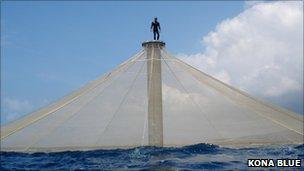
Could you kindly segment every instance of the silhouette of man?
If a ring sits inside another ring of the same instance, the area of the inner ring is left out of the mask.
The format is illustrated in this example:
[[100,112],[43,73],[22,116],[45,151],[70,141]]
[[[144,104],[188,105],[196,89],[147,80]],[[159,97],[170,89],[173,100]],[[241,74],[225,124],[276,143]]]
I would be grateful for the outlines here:
[[158,23],[157,18],[154,18],[154,20],[151,24],[151,28],[150,28],[152,32],[152,30],[153,28],[154,40],[159,40],[160,35],[159,34],[160,30],[161,32],[161,28],[159,22]]

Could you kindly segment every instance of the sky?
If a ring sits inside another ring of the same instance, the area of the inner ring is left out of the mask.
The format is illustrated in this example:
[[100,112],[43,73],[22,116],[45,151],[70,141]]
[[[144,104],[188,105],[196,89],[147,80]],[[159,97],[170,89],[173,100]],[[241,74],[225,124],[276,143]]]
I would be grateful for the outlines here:
[[303,3],[299,1],[291,2],[274,2],[210,1],[174,2],[170,1],[142,2],[107,2],[95,1],[87,2],[81,1],[29,2],[17,1],[13,2],[1,2],[1,124],[6,124],[46,105],[81,87],[104,73],[109,71],[133,55],[141,49],[141,42],[152,39],[152,34],[149,29],[152,19],[157,16],[162,27],[161,40],[165,41],[167,50],[181,59],[207,73],[254,96],[299,113],[303,115]]

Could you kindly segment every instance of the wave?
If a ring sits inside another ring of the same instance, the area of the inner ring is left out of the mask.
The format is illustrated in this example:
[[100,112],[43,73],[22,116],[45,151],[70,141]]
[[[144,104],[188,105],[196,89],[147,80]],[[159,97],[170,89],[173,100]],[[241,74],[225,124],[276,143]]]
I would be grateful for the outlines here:
[[227,170],[242,169],[247,170],[247,159],[263,158],[276,159],[287,158],[300,159],[304,160],[304,144],[300,145],[262,146],[264,147],[235,149],[233,148],[225,148],[210,144],[197,144],[193,145],[180,147],[153,147],[149,146],[143,147],[139,147],[128,149],[99,150],[85,151],[72,151],[45,153],[33,153],[1,152],[1,170],[40,170],[43,168],[49,170],[74,170],[78,169],[91,170],[111,170],[115,169],[124,170],[182,170],[223,169]]

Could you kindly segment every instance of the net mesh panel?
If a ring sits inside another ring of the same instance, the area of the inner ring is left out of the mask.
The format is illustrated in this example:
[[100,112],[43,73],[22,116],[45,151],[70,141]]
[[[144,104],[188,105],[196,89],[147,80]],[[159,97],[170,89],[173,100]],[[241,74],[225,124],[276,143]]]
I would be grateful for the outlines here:
[[36,149],[56,149],[91,148],[122,146],[147,145],[147,136],[144,128],[144,124],[147,116],[146,111],[147,107],[146,96],[147,92],[146,69],[145,55],[144,53],[134,62],[132,62],[123,68],[118,73],[114,74],[106,81],[87,93],[77,100],[65,106],[59,110],[13,134],[6,138],[1,142],[3,146],[8,146],[11,148],[22,150],[31,150],[32,147]]
[[[10,151],[47,151],[80,150],[104,148],[129,147],[149,145],[149,138],[148,95],[148,74],[149,70],[146,50],[143,50],[111,72],[94,81],[85,87],[49,106],[11,124],[1,129],[1,150]],[[303,118],[283,109],[275,107],[266,103],[257,101],[246,94],[220,82],[173,57],[164,50],[161,50],[162,110],[163,134],[163,146],[179,146],[200,143],[212,143],[227,146],[248,146],[254,144],[266,144],[303,143]]]
[[[203,123],[199,126],[204,135],[207,135],[208,139],[203,142],[218,143],[244,144],[257,143],[284,143],[303,142],[303,131],[298,129],[298,133],[294,131],[294,125],[304,128],[301,120],[296,120],[288,115],[280,113],[276,111],[265,111],[262,106],[248,107],[249,104],[241,98],[236,98],[227,93],[223,93],[223,91],[229,91],[229,87],[218,89],[218,86],[211,86],[208,84],[204,84],[195,77],[193,75],[190,71],[191,68],[180,61],[170,57],[166,52],[162,52],[167,65],[172,69],[172,73],[176,78],[186,92],[188,98],[187,102],[191,101],[199,110],[197,115],[203,115],[202,120],[206,120],[213,131],[206,129]],[[187,112],[183,114],[188,114],[190,118],[198,118],[195,114],[195,112]],[[200,74],[201,79],[211,80],[211,79],[202,74]],[[190,105],[182,105],[183,107],[190,108]],[[212,135],[218,135],[218,137],[212,137]],[[233,92],[237,95],[242,96],[236,92]],[[175,95],[181,93],[174,93]],[[188,132],[191,134],[194,132]],[[172,141],[176,143],[177,141]]]

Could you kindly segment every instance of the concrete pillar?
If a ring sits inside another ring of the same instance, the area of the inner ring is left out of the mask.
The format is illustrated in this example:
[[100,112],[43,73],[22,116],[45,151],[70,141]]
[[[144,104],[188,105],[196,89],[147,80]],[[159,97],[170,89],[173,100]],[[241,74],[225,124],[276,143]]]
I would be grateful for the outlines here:
[[165,43],[160,41],[148,41],[150,42],[145,42],[141,45],[145,48],[147,57],[147,72],[148,80],[147,78],[148,100],[148,140],[150,146],[156,146],[163,147],[163,125],[162,102],[162,89],[161,66],[161,50],[165,45]]

